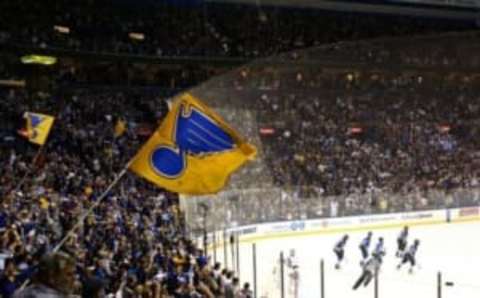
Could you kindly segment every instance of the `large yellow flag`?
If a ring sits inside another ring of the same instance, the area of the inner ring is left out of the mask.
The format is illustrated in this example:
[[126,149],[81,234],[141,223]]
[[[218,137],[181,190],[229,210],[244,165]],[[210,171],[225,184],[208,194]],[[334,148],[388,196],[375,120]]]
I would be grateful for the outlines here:
[[230,175],[247,161],[253,159],[256,154],[256,148],[248,143],[218,115],[194,97],[188,93],[182,95],[174,102],[170,111],[163,122],[133,159],[130,169],[134,172],[159,186],[172,191],[184,194],[207,194],[219,192],[226,184]]
[[53,116],[37,113],[25,112],[24,117],[27,121],[26,132],[26,136],[30,142],[40,145],[44,145],[48,137],[50,131],[53,125],[55,119]]

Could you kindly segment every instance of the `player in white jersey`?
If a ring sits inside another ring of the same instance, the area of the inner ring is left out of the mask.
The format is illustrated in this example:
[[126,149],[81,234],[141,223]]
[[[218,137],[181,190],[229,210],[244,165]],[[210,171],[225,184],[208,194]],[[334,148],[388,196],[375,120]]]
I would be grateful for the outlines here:
[[287,263],[286,261],[287,268],[291,269],[294,266],[298,266],[298,261],[295,254],[295,250],[293,249],[291,249],[287,258]]
[[362,275],[358,278],[353,287],[353,290],[356,290],[363,283],[364,287],[368,286],[368,285],[374,277],[375,275],[379,270],[382,262],[381,259],[375,256],[371,256],[364,265],[363,268]]
[[400,258],[402,258],[404,253],[407,246],[407,241],[409,230],[408,226],[405,226],[402,230],[397,239],[397,249],[396,256]]
[[289,296],[287,297],[298,298],[299,280],[300,277],[299,272],[299,268],[298,261],[295,254],[295,250],[291,249],[288,257],[286,262],[286,266],[288,279],[288,292]]
[[385,250],[383,237],[380,237],[378,240],[377,244],[375,247],[374,251],[372,252],[372,256],[377,257],[380,262],[382,262],[383,258],[386,254],[386,250]]
[[[292,287],[292,293],[298,292],[298,288],[299,278],[298,268],[299,268],[297,259],[295,255],[295,250],[291,249],[287,257],[279,258],[276,261],[272,269],[272,284],[275,285],[273,289],[270,289],[263,293],[260,297],[274,297],[278,295],[281,287],[282,273],[282,265],[284,269],[284,276],[286,276],[285,283],[285,287],[289,292]],[[290,296],[293,297],[298,297],[296,296]]]
[[401,263],[397,266],[397,269],[399,269],[405,264],[408,262],[410,265],[409,273],[413,273],[413,269],[416,264],[416,255],[420,242],[417,238],[412,245],[411,245],[406,253],[404,253]]
[[340,265],[343,260],[344,256],[344,249],[349,237],[348,235],[344,235],[341,240],[339,240],[336,244],[334,248],[334,252],[337,258],[337,262],[335,266],[335,269],[340,269]]

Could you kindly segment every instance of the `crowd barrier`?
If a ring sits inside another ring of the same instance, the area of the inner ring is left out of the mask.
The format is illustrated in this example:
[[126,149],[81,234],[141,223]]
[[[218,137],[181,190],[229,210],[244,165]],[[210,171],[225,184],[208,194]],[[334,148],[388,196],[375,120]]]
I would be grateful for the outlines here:
[[222,238],[223,233],[239,235],[240,242],[266,240],[282,237],[303,236],[325,233],[336,233],[363,230],[402,227],[406,225],[410,226],[436,224],[451,222],[460,222],[480,220],[480,207],[474,206],[470,207],[458,208],[397,213],[342,217],[307,220],[299,220],[276,222],[230,228],[212,233],[208,233],[207,240],[210,244],[209,248],[213,248],[213,244],[214,238],[218,239]]

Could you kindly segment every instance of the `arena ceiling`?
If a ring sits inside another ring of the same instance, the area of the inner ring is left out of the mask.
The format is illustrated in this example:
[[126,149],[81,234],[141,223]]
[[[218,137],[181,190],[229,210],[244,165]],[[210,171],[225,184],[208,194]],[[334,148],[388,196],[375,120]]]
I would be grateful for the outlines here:
[[474,20],[480,19],[480,0],[455,0],[451,1],[441,0],[408,0],[386,1],[381,4],[373,2],[363,1],[340,1],[318,0],[218,0],[205,0],[205,2],[216,3],[226,3],[245,4],[261,6],[295,7],[300,8],[313,8],[325,10],[365,13],[374,13],[411,16],[440,18],[445,19]]

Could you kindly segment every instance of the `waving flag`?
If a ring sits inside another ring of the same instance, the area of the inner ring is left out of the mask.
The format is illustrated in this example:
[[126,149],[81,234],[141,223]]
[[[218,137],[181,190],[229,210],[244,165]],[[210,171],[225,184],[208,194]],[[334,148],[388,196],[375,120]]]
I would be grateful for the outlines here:
[[247,161],[253,159],[257,153],[255,147],[247,143],[219,116],[190,94],[184,94],[174,102],[172,108],[164,121],[147,142],[136,155],[130,167],[132,171],[159,186],[172,191],[185,194],[204,194],[215,193],[221,190],[227,182],[230,175]]
[[114,137],[117,138],[121,136],[125,133],[127,128],[127,124],[125,120],[121,119],[118,119],[115,125],[114,130]]
[[24,117],[27,121],[26,132],[21,133],[31,142],[40,145],[44,145],[48,137],[50,131],[55,119],[53,116],[43,114],[27,112],[24,115]]

